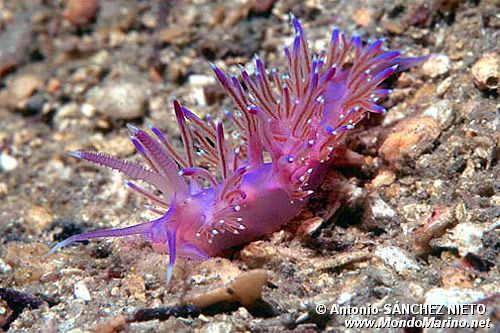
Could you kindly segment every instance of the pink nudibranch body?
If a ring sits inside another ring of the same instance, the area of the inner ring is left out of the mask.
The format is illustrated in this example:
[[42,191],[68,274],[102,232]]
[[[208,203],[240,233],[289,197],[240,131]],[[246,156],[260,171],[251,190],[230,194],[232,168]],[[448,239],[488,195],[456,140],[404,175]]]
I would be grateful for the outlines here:
[[155,205],[149,208],[160,216],[156,220],[120,229],[99,230],[73,236],[56,245],[50,253],[72,242],[102,237],[114,237],[139,234],[149,240],[156,251],[168,253],[167,284],[170,280],[176,256],[201,260],[217,255],[225,249],[254,240],[266,234],[279,229],[298,213],[302,205],[320,182],[328,167],[327,161],[337,158],[335,148],[341,143],[346,132],[352,129],[368,112],[385,113],[385,109],[377,103],[388,96],[390,90],[379,86],[391,75],[421,61],[426,58],[400,58],[400,52],[383,50],[381,39],[363,45],[359,36],[349,38],[334,28],[329,47],[311,56],[304,32],[298,20],[292,16],[295,37],[292,48],[285,48],[286,72],[282,75],[275,69],[268,71],[259,57],[255,56],[255,71],[252,77],[242,66],[240,80],[233,75],[228,76],[212,64],[212,68],[220,84],[236,104],[236,111],[225,113],[235,129],[231,140],[225,137],[223,124],[209,119],[203,120],[174,100],[174,108],[184,147],[184,153],[177,152],[159,129],[150,125],[149,132],[130,125],[131,139],[138,152],[146,160],[148,167],[100,153],[85,151],[70,152],[72,156],[119,171],[130,179],[150,185],[157,193],[128,180],[126,184],[133,190],[146,197]]

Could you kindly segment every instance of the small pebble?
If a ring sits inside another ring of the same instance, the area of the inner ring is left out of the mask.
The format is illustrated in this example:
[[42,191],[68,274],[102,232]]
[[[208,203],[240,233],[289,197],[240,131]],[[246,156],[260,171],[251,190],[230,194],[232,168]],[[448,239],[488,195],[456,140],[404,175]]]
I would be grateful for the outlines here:
[[0,184],[0,198],[1,198],[7,194],[8,190],[8,185],[6,183],[2,182]]
[[407,157],[411,159],[415,159],[429,147],[440,134],[437,121],[433,118],[428,116],[418,116],[413,118],[404,119],[395,126],[382,144],[379,150],[380,155],[384,160],[393,165],[398,166]]
[[[0,78],[12,71],[19,65],[28,60],[33,43],[32,42],[34,25],[29,23],[30,19],[30,14],[26,9],[27,17],[19,16],[10,21],[7,17],[1,17],[0,22]],[[1,14],[6,16],[7,12],[6,7],[2,7]]]
[[130,299],[131,298],[141,300],[145,300],[145,284],[142,275],[135,272],[129,272],[122,280],[121,285],[122,283],[122,290],[125,290]]
[[18,163],[18,162],[15,158],[11,156],[6,153],[0,153],[0,171],[7,173],[12,171],[17,167]]
[[400,274],[402,274],[411,271],[417,271],[421,269],[421,268],[414,260],[409,257],[403,249],[393,246],[389,246],[385,247],[378,247],[375,251],[375,255]]
[[181,65],[175,62],[173,62],[169,64],[167,72],[167,77],[169,81],[175,83],[179,83],[181,78],[185,75],[186,69]]
[[188,30],[185,29],[185,26],[181,27],[175,26],[170,26],[163,29],[159,32],[159,39],[163,42],[170,44],[173,44],[178,46],[182,46],[187,44],[191,41],[191,37],[192,33]]
[[90,293],[88,289],[84,283],[80,281],[81,282],[77,282],[74,287],[74,293],[77,298],[82,300],[85,301],[90,301],[91,299]]
[[121,157],[130,156],[135,153],[135,147],[129,139],[129,138],[119,135],[121,136],[114,136],[106,138],[99,136],[93,136],[91,142],[97,146],[99,146],[99,150],[105,151],[115,156]]
[[192,95],[198,106],[203,107],[207,106],[207,103],[205,94],[203,88],[199,87],[195,87],[193,90],[193,94]]
[[118,316],[111,316],[107,318],[103,319],[103,321],[98,322],[95,328],[95,332],[110,333],[115,333],[122,332],[126,331],[127,325],[126,317],[124,315],[120,315]]
[[364,27],[368,26],[373,22],[374,12],[372,9],[368,8],[359,8],[354,14],[354,21],[355,21],[357,25]]
[[193,74],[188,77],[188,81],[189,85],[194,86],[203,86],[216,83],[214,77],[206,75]]
[[448,77],[440,83],[439,84],[436,88],[436,91],[437,95],[441,97],[447,92],[453,81],[452,77]]
[[30,98],[37,90],[43,86],[43,80],[37,76],[32,74],[21,74],[16,76],[9,81],[6,89],[0,91],[0,106],[15,110],[25,110],[29,108],[29,104],[37,101],[36,97],[32,102]]
[[303,237],[311,236],[323,225],[324,221],[324,219],[320,217],[313,217],[302,222],[296,232],[296,235]]
[[67,0],[65,8],[62,15],[66,19],[76,26],[81,26],[86,25],[92,22],[96,16],[98,12],[99,8],[99,0]]
[[425,295],[425,299],[424,304],[442,305],[447,306],[457,304],[462,304],[475,303],[485,298],[485,294],[482,292],[470,289],[454,287],[448,288],[434,288],[429,290]]
[[483,242],[482,240],[485,226],[483,227],[473,223],[465,222],[467,223],[461,223],[451,230],[451,233],[449,237],[450,242],[447,246],[458,249],[459,254],[464,257],[468,253],[480,253],[483,247]]
[[498,53],[489,53],[484,55],[473,65],[472,70],[472,74],[473,80],[479,89],[484,90],[498,90],[500,93],[500,57]]
[[425,110],[424,110],[422,114],[433,118],[437,121],[439,127],[444,129],[448,127],[452,123],[454,115],[454,111],[450,102],[450,101],[445,99],[438,102],[432,105]]
[[30,208],[27,214],[26,218],[28,225],[28,229],[33,231],[33,233],[38,234],[53,221],[53,216],[51,212],[47,209],[43,207],[34,205],[34,206]]
[[15,77],[10,81],[8,86],[13,98],[20,100],[25,99],[29,97],[39,88],[43,86],[43,81],[38,76],[31,74],[22,74]]
[[399,35],[404,33],[405,29],[404,25],[394,21],[385,21],[383,24],[383,28],[389,32],[394,34]]
[[451,266],[447,267],[441,271],[439,276],[441,285],[444,287],[473,288],[473,275],[468,271],[460,267]]
[[5,273],[3,274],[10,272],[12,269],[12,267],[2,259],[0,257],[0,272]]
[[251,243],[244,247],[240,253],[241,260],[251,268],[258,268],[263,267],[267,263],[271,262],[278,259],[279,255],[276,249],[268,243],[263,241],[257,241]]
[[52,94],[57,92],[61,87],[61,81],[55,78],[51,78],[47,83],[46,87],[47,91],[48,92]]
[[221,321],[223,322],[218,322],[210,323],[204,326],[203,328],[203,332],[212,333],[220,333],[233,332],[234,330],[234,326],[231,322]]
[[210,105],[214,104],[225,99],[226,95],[224,90],[222,89],[220,85],[216,84],[210,84],[203,87],[204,95],[207,104]]
[[372,213],[374,219],[390,219],[396,216],[396,213],[394,209],[393,209],[384,201],[377,195],[374,199],[371,207]]
[[186,298],[186,303],[194,304],[202,308],[221,302],[232,302],[236,301],[245,306],[251,306],[262,297],[262,289],[268,280],[268,275],[266,271],[261,269],[257,269],[246,272],[240,274],[231,282],[227,285],[208,292],[199,293]]
[[225,18],[226,12],[223,5],[220,5],[220,4],[216,6],[213,13],[212,23],[211,25],[215,27],[221,25]]
[[250,0],[249,3],[250,9],[253,13],[262,14],[269,12],[272,10],[274,3],[278,0]]
[[120,288],[116,287],[113,287],[110,292],[111,295],[114,296],[118,296],[120,293]]
[[341,305],[346,304],[347,304],[354,298],[355,294],[351,293],[344,292],[340,294],[337,300],[337,304]]
[[80,112],[86,117],[89,118],[91,118],[95,116],[95,108],[92,104],[84,103],[83,103],[80,108]]
[[392,170],[384,169],[383,169],[379,171],[379,172],[373,180],[372,179],[371,186],[374,188],[379,188],[383,186],[387,186],[393,184],[396,179],[396,175]]
[[451,66],[451,62],[448,56],[443,54],[435,54],[430,56],[430,57],[422,66],[422,72],[427,76],[433,78],[443,75],[449,72]]
[[0,298],[0,327],[3,327],[7,325],[11,320],[12,314],[13,314],[13,310],[11,309],[6,301]]
[[123,81],[119,82],[115,82],[107,81],[103,87],[94,87],[88,92],[86,102],[92,105],[100,112],[112,118],[130,120],[139,118],[145,115],[146,109],[147,96],[144,90],[144,87],[135,82],[127,82]]

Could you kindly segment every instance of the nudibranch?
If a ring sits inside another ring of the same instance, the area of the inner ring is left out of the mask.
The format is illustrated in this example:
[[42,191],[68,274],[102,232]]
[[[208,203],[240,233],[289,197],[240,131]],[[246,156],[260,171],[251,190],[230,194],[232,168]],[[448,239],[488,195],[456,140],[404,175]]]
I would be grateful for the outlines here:
[[334,28],[328,47],[316,54],[310,50],[300,21],[292,15],[291,21],[295,34],[292,47],[285,47],[286,70],[281,73],[277,69],[268,70],[260,58],[255,55],[255,69],[252,75],[241,65],[241,77],[226,74],[213,64],[212,69],[219,83],[234,102],[236,111],[224,113],[234,130],[229,136],[222,122],[208,118],[204,120],[175,100],[173,105],[184,149],[180,153],[157,127],[151,126],[147,130],[128,125],[136,151],[147,161],[147,166],[116,158],[103,153],[88,151],[72,151],[71,156],[119,171],[127,177],[126,185],[151,201],[153,210],[159,217],[151,221],[123,228],[93,231],[69,237],[52,248],[51,253],[72,242],[104,237],[115,237],[139,234],[151,242],[154,250],[169,255],[166,279],[168,285],[177,256],[201,260],[217,255],[224,249],[249,242],[281,228],[298,213],[304,203],[313,193],[328,169],[329,162],[340,157],[336,149],[347,133],[368,113],[386,113],[380,102],[391,92],[380,84],[390,76],[419,62],[425,58],[404,58],[399,51],[385,50],[381,39],[364,44],[359,36],[349,38]]

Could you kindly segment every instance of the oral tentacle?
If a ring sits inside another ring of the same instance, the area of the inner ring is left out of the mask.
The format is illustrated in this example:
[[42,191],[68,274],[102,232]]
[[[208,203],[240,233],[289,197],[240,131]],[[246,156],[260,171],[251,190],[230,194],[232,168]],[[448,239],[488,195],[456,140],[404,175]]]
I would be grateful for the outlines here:
[[169,253],[169,259],[167,267],[166,276],[166,285],[168,286],[170,283],[172,276],[173,269],[175,264],[177,253],[177,232],[176,228],[172,227],[171,227],[167,229],[167,238]]

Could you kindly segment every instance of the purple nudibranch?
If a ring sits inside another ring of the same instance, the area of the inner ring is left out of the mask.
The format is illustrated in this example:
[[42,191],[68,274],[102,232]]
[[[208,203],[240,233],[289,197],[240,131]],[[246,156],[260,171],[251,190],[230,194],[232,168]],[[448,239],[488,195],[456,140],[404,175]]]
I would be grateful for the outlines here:
[[[350,38],[334,28],[329,46],[317,54],[312,54],[300,22],[292,15],[291,20],[295,35],[292,48],[285,47],[286,70],[282,75],[275,69],[268,71],[260,57],[255,57],[255,71],[253,77],[241,66],[242,83],[236,76],[226,74],[213,64],[212,69],[219,83],[235,104],[236,112],[224,111],[235,128],[233,141],[226,136],[223,124],[207,118],[205,122],[175,100],[173,104],[184,148],[183,152],[176,151],[166,137],[157,127],[150,126],[148,131],[129,125],[132,141],[137,151],[147,161],[147,167],[98,152],[84,151],[69,152],[71,156],[119,171],[127,177],[126,185],[151,201],[151,210],[160,216],[155,220],[123,228],[93,231],[69,237],[52,248],[51,253],[72,242],[104,237],[116,237],[139,234],[151,242],[155,251],[169,254],[166,282],[170,281],[177,256],[200,260],[218,255],[222,250],[257,239],[265,234],[278,230],[297,214],[306,200],[311,196],[326,172],[330,161],[339,158],[335,148],[343,142],[344,136],[368,113],[386,113],[379,102],[387,97],[391,91],[379,86],[390,76],[424,60],[427,57],[403,58],[400,52],[383,50],[382,39],[363,45],[359,36]],[[133,181],[140,181],[157,190],[158,194]]]

